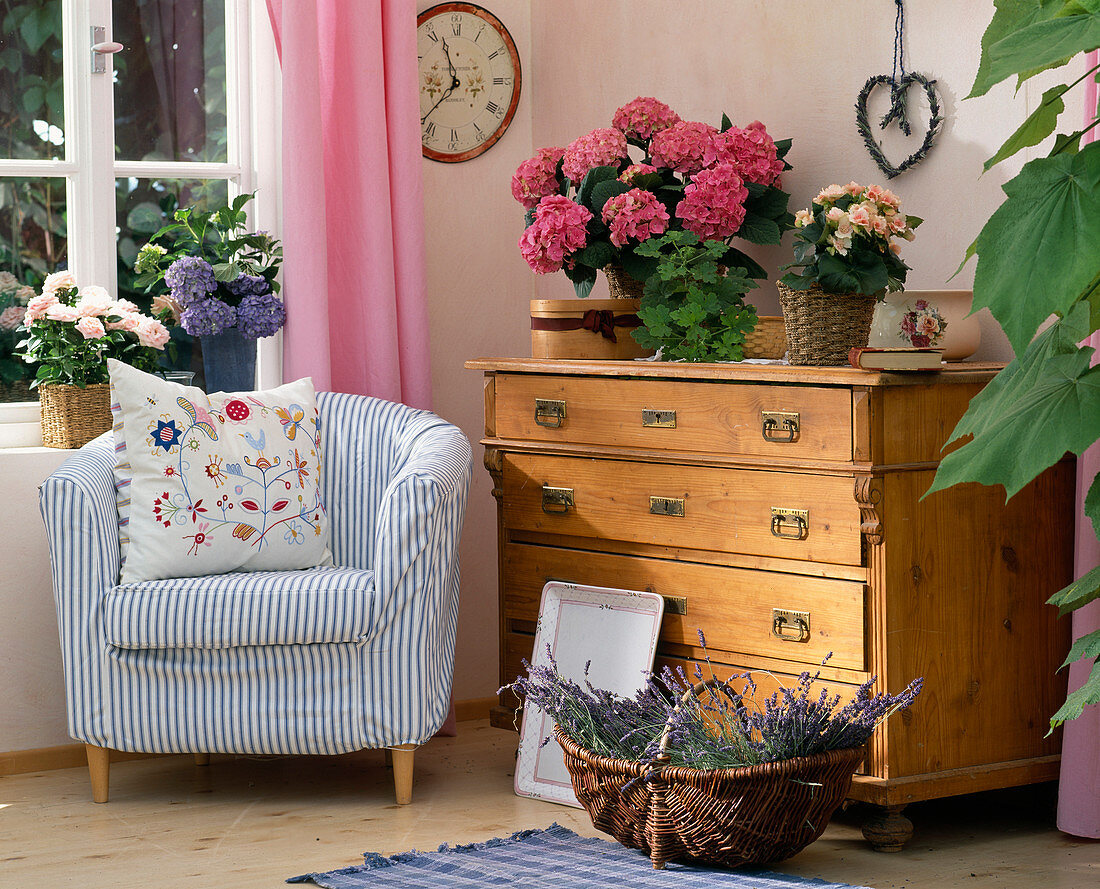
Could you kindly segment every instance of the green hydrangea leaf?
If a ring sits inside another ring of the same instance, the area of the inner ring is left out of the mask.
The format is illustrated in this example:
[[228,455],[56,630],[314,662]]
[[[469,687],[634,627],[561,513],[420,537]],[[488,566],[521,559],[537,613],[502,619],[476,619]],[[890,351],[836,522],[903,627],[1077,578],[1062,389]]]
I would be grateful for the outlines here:
[[585,175],[578,189],[577,202],[591,209],[593,189],[601,182],[617,179],[618,173],[617,168],[609,166],[600,166],[592,169]]
[[1096,278],[1100,264],[1100,215],[1094,211],[1100,203],[1100,143],[1093,143],[1078,153],[1033,160],[1024,166],[1019,175],[1003,186],[1008,197],[988,221],[975,242],[979,258],[974,281],[974,310],[987,306],[1003,328],[1017,355],[1025,349],[1040,324],[1052,314],[1064,315]]
[[592,189],[590,201],[590,209],[598,216],[602,214],[603,207],[609,199],[631,190],[632,186],[614,179],[598,182]]
[[741,225],[737,232],[737,236],[751,243],[761,245],[778,245],[781,240],[781,231],[777,223],[772,219],[749,212],[747,212]]
[[1100,661],[1097,661],[1082,686],[1067,696],[1066,701],[1051,719],[1051,730],[1065,722],[1078,718],[1083,712],[1085,707],[1093,704],[1100,703]]

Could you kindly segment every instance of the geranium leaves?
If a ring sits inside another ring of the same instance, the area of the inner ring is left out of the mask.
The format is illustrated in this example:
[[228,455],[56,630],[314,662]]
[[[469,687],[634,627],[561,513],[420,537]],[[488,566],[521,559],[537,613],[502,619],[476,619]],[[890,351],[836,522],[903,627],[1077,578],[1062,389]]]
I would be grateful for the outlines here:
[[974,399],[950,437],[951,442],[970,434],[974,438],[942,459],[933,484],[925,496],[958,483],[975,481],[988,485],[1002,484],[1010,498],[1044,470],[1059,460],[1067,450],[1079,455],[1100,436],[1100,367],[1089,367],[1093,349],[1083,348],[1066,351],[1066,341],[1086,328],[1087,306],[1079,303],[1066,321],[1059,321],[1037,339],[1032,345]]
[[1038,326],[1053,313],[1062,315],[1092,287],[1096,274],[1096,258],[1100,253],[1100,216],[1094,209],[1100,202],[1100,143],[1093,143],[1078,153],[1033,160],[1003,188],[1008,197],[988,221],[975,243],[979,258],[974,285],[974,309],[987,306],[1004,329],[1017,355],[1024,350]]

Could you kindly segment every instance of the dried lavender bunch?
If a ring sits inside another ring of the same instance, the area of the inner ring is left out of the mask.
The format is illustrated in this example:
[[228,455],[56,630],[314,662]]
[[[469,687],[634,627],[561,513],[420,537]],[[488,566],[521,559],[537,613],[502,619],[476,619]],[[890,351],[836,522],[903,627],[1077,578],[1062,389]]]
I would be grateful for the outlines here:
[[[672,764],[707,769],[741,767],[859,746],[869,739],[877,726],[893,713],[912,705],[924,682],[917,678],[898,695],[871,693],[874,677],[859,688],[855,698],[842,706],[840,696],[812,692],[820,673],[803,672],[792,689],[784,687],[759,703],[756,698],[758,689],[750,672],[730,678],[744,681],[741,693],[726,684],[680,700],[693,685],[681,669],[648,675],[644,687],[631,699],[594,687],[586,678],[584,685],[563,677],[551,655],[549,666],[533,666],[524,661],[529,674],[506,686],[546,712],[575,742],[600,755],[655,764],[666,723],[670,725],[668,753]],[[712,678],[714,674],[702,632],[699,637]],[[701,669],[696,666],[696,680],[704,678]]]

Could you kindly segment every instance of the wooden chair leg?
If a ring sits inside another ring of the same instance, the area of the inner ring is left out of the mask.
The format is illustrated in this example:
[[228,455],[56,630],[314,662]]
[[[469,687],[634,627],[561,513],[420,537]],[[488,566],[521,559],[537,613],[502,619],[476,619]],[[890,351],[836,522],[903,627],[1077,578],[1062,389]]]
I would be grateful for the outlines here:
[[210,753],[194,753],[194,761],[197,766],[207,766],[210,762]]
[[412,792],[414,754],[417,745],[411,744],[404,744],[390,748],[392,755],[396,802],[399,806],[411,804]]
[[92,789],[92,795],[94,803],[106,803],[108,799],[110,759],[110,753],[109,749],[86,743],[86,753]]

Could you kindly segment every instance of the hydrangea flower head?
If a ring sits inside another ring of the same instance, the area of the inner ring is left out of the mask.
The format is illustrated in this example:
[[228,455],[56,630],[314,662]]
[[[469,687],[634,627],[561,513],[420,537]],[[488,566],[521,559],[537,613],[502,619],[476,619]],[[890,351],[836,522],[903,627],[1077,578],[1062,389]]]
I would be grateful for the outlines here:
[[600,166],[617,166],[628,157],[628,148],[626,137],[621,130],[610,128],[599,128],[573,141],[565,150],[563,157],[563,175],[575,183],[580,183],[588,171]]
[[762,124],[755,121],[743,130],[733,126],[716,137],[717,145],[717,158],[719,163],[732,163],[743,180],[771,186],[777,182],[784,167],[784,163],[778,156],[776,145]]
[[549,195],[541,200],[535,209],[534,220],[524,232],[519,241],[520,251],[530,267],[538,274],[546,274],[558,271],[569,262],[569,255],[584,247],[587,242],[587,226],[592,217],[591,211],[562,195]]
[[533,209],[543,197],[557,192],[559,187],[556,172],[558,162],[562,159],[565,149],[557,147],[539,149],[536,156],[521,163],[511,179],[511,189],[513,197],[527,209]]
[[181,317],[181,324],[186,332],[193,336],[216,335],[233,326],[236,321],[236,309],[217,298],[195,300],[183,310]]
[[616,247],[623,247],[631,239],[641,242],[655,235],[661,234],[667,230],[670,218],[665,207],[653,193],[642,189],[635,188],[623,194],[612,197],[605,203],[602,213],[602,220],[610,227],[610,240]]
[[284,325],[286,318],[285,307],[281,300],[269,291],[245,294],[236,310],[236,324],[242,336],[249,339],[268,337],[277,332]]
[[681,117],[666,104],[652,97],[639,97],[616,110],[612,125],[623,132],[626,136],[646,142],[655,134],[681,121]]
[[249,294],[258,294],[270,292],[270,284],[263,276],[242,274],[226,284],[228,290],[235,296],[242,297]]
[[658,168],[650,164],[638,163],[627,167],[619,177],[619,181],[628,184],[633,184],[634,180],[639,176],[658,172]]
[[185,256],[172,262],[165,274],[165,282],[172,292],[172,296],[185,308],[194,302],[205,300],[209,294],[216,290],[217,284],[211,265],[201,257]]
[[744,219],[746,211],[744,203],[748,196],[748,191],[734,166],[727,162],[695,173],[684,191],[684,197],[676,207],[676,215],[681,219],[684,228],[695,233],[702,240],[714,239],[724,240],[736,234]]
[[672,168],[675,172],[691,175],[715,163],[717,156],[716,138],[718,129],[706,123],[690,121],[681,121],[654,135],[650,147],[650,158],[656,166]]

